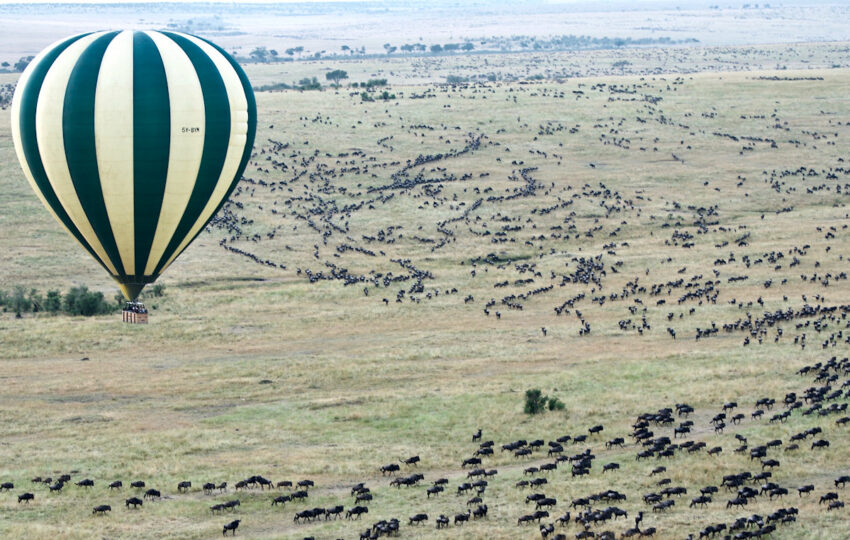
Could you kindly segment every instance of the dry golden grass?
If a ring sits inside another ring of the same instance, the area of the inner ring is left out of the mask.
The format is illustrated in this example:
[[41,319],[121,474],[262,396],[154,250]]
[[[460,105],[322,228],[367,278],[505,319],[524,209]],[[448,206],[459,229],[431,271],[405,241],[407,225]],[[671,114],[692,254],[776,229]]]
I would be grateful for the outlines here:
[[[686,401],[697,408],[695,439],[723,446],[722,456],[681,455],[666,464],[673,482],[690,490],[666,516],[648,513],[643,525],[658,527],[663,538],[680,538],[709,524],[793,504],[800,507],[800,522],[777,533],[774,538],[840,538],[848,535],[846,512],[827,513],[816,501],[838,474],[847,474],[849,436],[833,420],[796,415],[785,425],[749,421],[715,436],[707,423],[725,401],[737,400],[748,414],[756,398],[805,389],[812,381],[794,374],[801,366],[847,353],[845,344],[822,350],[819,342],[842,328],[835,322],[822,334],[784,322],[784,338],[742,348],[743,333],[723,333],[695,342],[695,330],[768,310],[798,308],[821,293],[827,305],[850,304],[847,282],[802,283],[798,275],[847,271],[847,195],[833,190],[839,180],[787,176],[779,194],[763,181],[762,170],[839,167],[848,154],[848,70],[703,74],[684,77],[618,77],[458,88],[393,85],[398,101],[366,103],[345,91],[258,94],[261,119],[256,152],[269,151],[268,138],[291,144],[282,157],[291,170],[275,171],[259,153],[245,175],[256,180],[289,181],[297,170],[340,169],[339,154],[358,148],[374,160],[369,173],[330,179],[335,189],[322,195],[342,206],[369,198],[363,187],[386,184],[407,158],[462,148],[468,132],[485,134],[488,141],[473,153],[424,166],[426,175],[471,173],[471,180],[444,183],[439,207],[419,188],[398,191],[392,202],[336,220],[349,223],[349,235],[333,234],[327,244],[297,216],[268,210],[301,192],[318,197],[317,184],[299,180],[276,192],[245,181],[230,208],[253,221],[238,239],[218,227],[206,232],[163,276],[167,296],[149,300],[150,326],[122,326],[117,316],[82,318],[0,315],[2,362],[0,481],[15,481],[15,491],[0,496],[0,534],[12,538],[204,538],[217,535],[229,516],[210,515],[209,506],[235,495],[177,494],[176,482],[235,481],[256,473],[277,480],[311,478],[318,486],[306,503],[272,509],[268,492],[240,493],[240,538],[352,538],[377,519],[400,518],[407,538],[435,538],[434,517],[465,511],[465,499],[452,493],[464,474],[459,463],[477,447],[468,440],[477,427],[499,444],[520,438],[549,440],[603,423],[606,431],[591,443],[600,463],[620,461],[621,471],[571,480],[567,470],[555,471],[544,491],[559,500],[555,518],[570,499],[611,488],[627,493],[629,515],[644,508],[639,495],[655,489],[648,473],[657,462],[635,462],[636,445],[606,451],[604,440],[628,434],[635,415]],[[0,129],[1,289],[21,284],[42,289],[84,284],[113,296],[114,288],[41,208],[18,170],[5,119]],[[789,435],[822,424],[829,450],[783,455],[774,479],[785,487],[816,483],[816,494],[805,500],[759,501],[743,511],[724,511],[726,493],[705,511],[689,511],[686,504],[701,485],[717,484],[723,474],[758,469],[747,457],[733,454],[736,431],[759,443]],[[591,286],[572,283],[526,301],[521,313],[497,304],[501,319],[482,314],[485,302],[550,283],[549,272],[574,272],[573,257],[602,255],[607,269],[622,260],[619,273],[607,272],[603,293],[618,293],[636,277],[644,287],[697,275],[720,280],[717,303],[675,302],[684,289],[593,304]],[[439,238],[436,223],[456,216],[490,187],[496,195],[517,187],[514,159],[522,162],[550,193],[484,205],[475,213],[495,231],[495,213],[523,218],[514,243],[493,244],[458,225],[453,244],[435,251],[411,237]],[[515,520],[529,509],[513,485],[530,463],[498,452],[485,466],[500,469],[484,495],[491,516],[439,536],[478,538],[537,538],[537,527],[518,528]],[[398,288],[343,286],[340,281],[309,282],[297,269],[319,271],[329,259],[354,273],[400,271],[395,256],[433,272],[425,291],[458,289],[458,293],[395,303]],[[377,495],[363,521],[293,524],[294,509],[352,503],[350,485],[364,480]],[[396,490],[376,468],[416,453],[427,481],[446,475],[451,492],[427,501],[423,487]],[[493,252],[535,264],[542,275],[534,284],[494,289],[494,283],[524,278],[514,267],[479,264],[472,278],[470,260]],[[106,483],[142,479],[169,497],[131,513],[121,503],[131,490],[109,494]],[[566,402],[566,410],[529,417],[522,413],[523,393],[535,387]],[[28,479],[72,471],[97,482],[88,492],[72,485],[56,496]],[[588,296],[578,307],[594,329],[583,337],[575,314],[556,317],[552,308],[582,291]],[[218,246],[221,240],[286,265],[284,270],[259,266]],[[619,319],[641,320],[626,309],[641,297],[651,331],[619,330]],[[712,135],[713,131],[778,139],[778,150],[763,142],[740,155],[744,144]],[[536,240],[572,212],[578,238]],[[633,202],[606,218],[599,182]],[[698,235],[690,205],[717,208],[717,223]],[[361,239],[391,225],[403,225],[404,239],[380,246]],[[755,259],[774,249],[787,254],[779,271],[767,262],[743,267],[743,254]],[[570,208],[545,215],[531,212],[583,191]],[[666,245],[674,228],[694,234],[694,248]],[[537,134],[546,123],[581,126],[578,133]],[[380,258],[336,250],[345,243],[387,252]],[[407,517],[422,510],[432,518],[425,527],[406,527]],[[772,81],[755,79],[760,75],[824,78],[820,80]],[[788,249],[811,245],[793,270]],[[34,490],[36,502],[18,506],[14,493]],[[90,516],[94,504],[112,504],[112,515]],[[729,300],[754,301],[761,296],[766,305],[740,309]],[[629,150],[603,142],[614,137],[630,138]],[[636,86],[638,94],[611,93],[613,85]],[[803,330],[810,344],[804,351],[791,342]],[[287,207],[303,213],[310,202],[297,200]],[[714,265],[734,250],[735,264]],[[747,231],[751,234],[747,247],[733,242]],[[730,284],[727,278],[744,273],[750,279]],[[668,337],[665,327],[676,326],[678,340]],[[663,97],[653,108],[641,97]],[[837,228],[834,240],[823,237],[831,225]],[[626,530],[622,521],[600,529]],[[824,183],[831,192],[805,190]],[[582,234],[601,224],[592,238]],[[435,97],[410,99],[427,91]]]

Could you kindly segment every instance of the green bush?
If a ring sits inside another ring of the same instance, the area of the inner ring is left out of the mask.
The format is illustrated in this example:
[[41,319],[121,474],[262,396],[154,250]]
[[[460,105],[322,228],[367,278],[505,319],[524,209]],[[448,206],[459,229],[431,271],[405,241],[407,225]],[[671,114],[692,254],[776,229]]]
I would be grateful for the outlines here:
[[524,413],[533,415],[544,411],[546,404],[548,398],[542,395],[541,389],[531,389],[526,391],[525,398],[526,398],[525,402]]
[[108,303],[101,292],[89,291],[86,286],[73,287],[65,296],[64,301],[64,311],[70,315],[78,315],[89,316],[108,313],[112,312],[116,308]]
[[564,410],[565,404],[557,398],[545,396],[542,393],[541,389],[531,389],[526,391],[525,400],[524,412],[531,415],[546,411],[547,406],[550,411],[560,410]]
[[551,397],[548,400],[548,407],[550,411],[559,410],[564,410],[565,404],[557,398]]
[[154,284],[149,288],[149,293],[151,297],[162,297],[165,293],[164,294],[165,288],[165,284]]
[[61,310],[62,306],[62,298],[61,293],[57,290],[49,290],[47,294],[44,305],[45,311],[53,314],[57,313]]

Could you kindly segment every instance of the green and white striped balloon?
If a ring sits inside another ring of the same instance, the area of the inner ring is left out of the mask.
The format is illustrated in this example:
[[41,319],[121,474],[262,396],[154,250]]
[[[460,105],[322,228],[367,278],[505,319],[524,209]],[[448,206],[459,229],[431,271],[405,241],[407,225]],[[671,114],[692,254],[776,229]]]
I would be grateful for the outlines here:
[[13,141],[23,171],[41,201],[80,244],[118,281],[126,298],[134,300],[145,285],[154,281],[195,238],[223,204],[242,175],[250,155],[256,130],[256,105],[249,81],[234,59],[216,45],[198,37],[175,32],[137,31],[110,31],[76,35],[49,46],[32,61],[18,82],[11,111]]

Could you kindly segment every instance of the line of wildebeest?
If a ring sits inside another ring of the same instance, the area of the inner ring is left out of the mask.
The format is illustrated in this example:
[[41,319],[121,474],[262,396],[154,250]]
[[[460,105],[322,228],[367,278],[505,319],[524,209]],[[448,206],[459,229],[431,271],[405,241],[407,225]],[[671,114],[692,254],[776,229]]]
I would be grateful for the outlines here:
[[[486,461],[509,452],[515,460],[544,459],[545,463],[506,465],[510,471],[522,469],[522,478],[514,484],[525,504],[535,509],[518,517],[517,525],[538,524],[542,539],[566,540],[568,527],[575,526],[574,538],[617,538],[613,530],[598,530],[622,518],[629,520],[629,512],[617,505],[629,500],[628,495],[612,488],[572,498],[569,504],[545,493],[545,487],[561,482],[553,472],[568,469],[572,478],[590,475],[598,456],[589,448],[571,453],[567,448],[596,443],[601,447],[603,425],[595,425],[584,433],[561,436],[547,442],[542,439],[509,441],[498,447],[493,440],[482,441],[482,429],[473,434],[472,443],[479,443],[470,456],[461,460],[456,496],[469,496],[464,509],[450,516],[440,513],[435,520],[437,530],[488,518],[487,489],[500,471],[484,467]],[[644,526],[645,510],[656,520],[676,506],[681,496],[689,494],[689,486],[673,485],[666,464],[678,455],[703,453],[716,459],[725,452],[722,446],[711,446],[704,440],[684,440],[698,428],[691,416],[699,417],[693,407],[683,402],[670,407],[637,415],[629,435],[636,451],[634,461],[655,460],[649,475],[653,490],[637,497],[645,506],[633,516],[634,524],[620,533],[620,538],[653,537],[658,533],[656,526]],[[776,439],[757,443],[736,432],[733,453],[748,456],[756,470],[725,474],[716,484],[701,486],[688,505],[690,509],[706,509],[718,505],[721,491],[726,493],[725,509],[743,509],[756,500],[780,501],[794,490],[801,500],[819,489],[813,484],[783,485],[773,477],[774,471],[804,451],[817,452],[831,447],[822,426],[816,425],[790,436],[787,441]],[[800,417],[822,418],[838,416],[834,423],[838,430],[850,424],[846,403],[838,400],[850,396],[850,359],[835,357],[801,368],[797,375],[813,377],[813,385],[800,392],[789,392],[780,401],[773,397],[759,397],[749,417],[750,422],[786,423],[796,411]],[[742,516],[729,523],[714,523],[687,537],[735,539],[758,538],[770,535],[779,526],[796,522],[800,510],[790,505],[766,514]],[[342,518],[359,521],[377,496],[363,481],[351,487],[352,506],[302,508],[292,516],[295,524]],[[315,485],[312,480],[274,482],[260,475],[253,475],[232,485],[236,493],[248,490],[286,490],[285,494],[275,495],[269,503],[276,507],[304,503]],[[380,466],[377,471],[395,488],[419,486],[425,479],[424,473],[400,474],[402,470],[419,467],[419,455]],[[748,419],[736,402],[725,402],[707,422],[701,434],[706,439],[738,426]],[[850,474],[841,474],[818,496],[818,506],[830,512],[845,508],[838,492],[850,481]],[[163,498],[162,492],[137,479],[128,485],[138,493],[124,500],[127,509],[137,509],[147,502]],[[360,533],[361,540],[399,534],[402,522],[397,518],[378,521]],[[71,480],[71,473],[56,477],[34,477],[31,482],[47,486],[50,493],[60,493]],[[437,478],[424,491],[427,502],[449,491],[449,478]],[[241,500],[236,498],[209,506],[212,515],[238,511]],[[202,493],[209,495],[228,492],[227,482],[201,484]],[[621,463],[612,460],[595,469],[615,480]],[[627,436],[607,438],[604,450],[626,449]],[[408,517],[409,527],[429,521],[429,514],[419,510]],[[235,534],[242,520],[237,518],[223,525],[222,534]],[[96,483],[88,477],[72,483],[82,489],[93,489]],[[178,482],[176,492],[184,494],[193,490],[192,481]],[[92,513],[103,515],[113,510],[107,503],[93,507]],[[34,492],[18,494],[18,504],[35,501]],[[125,488],[121,479],[108,484],[109,492]],[[3,482],[0,490],[15,490],[13,482]],[[550,513],[560,506],[556,516]]]

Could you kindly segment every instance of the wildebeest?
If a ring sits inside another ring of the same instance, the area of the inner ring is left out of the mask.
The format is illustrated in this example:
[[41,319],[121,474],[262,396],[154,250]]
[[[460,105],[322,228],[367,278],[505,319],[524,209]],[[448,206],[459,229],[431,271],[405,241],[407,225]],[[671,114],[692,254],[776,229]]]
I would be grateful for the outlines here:
[[179,492],[184,492],[191,488],[192,484],[190,481],[183,481],[179,482],[177,487]]
[[33,500],[35,498],[33,494],[28,492],[22,494],[18,496],[18,503],[19,503],[23,502],[28,503]]
[[423,513],[419,513],[414,515],[409,518],[409,524],[412,525],[419,524],[423,522],[428,520],[428,518],[427,514]]
[[103,515],[107,512],[111,512],[111,507],[108,505],[98,505],[93,508],[93,514],[98,514]]
[[120,489],[123,485],[122,481],[119,480],[111,482],[108,486],[110,490],[115,489]]
[[382,475],[388,474],[392,474],[400,470],[400,466],[395,463],[389,463],[391,464],[384,465],[380,467],[380,472],[381,470]]
[[94,486],[94,482],[92,480],[88,479],[84,479],[76,483],[76,485],[80,487],[92,487]]
[[331,518],[332,515],[335,519],[341,515],[344,509],[342,505],[336,505],[335,507],[329,508],[325,510],[325,519],[327,520]]
[[362,514],[368,513],[368,508],[363,506],[355,506],[346,512],[346,519],[350,519],[353,517],[357,519],[361,518]]
[[128,509],[132,506],[134,508],[138,508],[138,506],[142,506],[143,504],[143,500],[138,498],[139,497],[131,497],[125,500],[125,505]]
[[232,531],[233,535],[234,536],[235,536],[237,528],[238,528],[241,521],[237,519],[223,526],[223,536],[224,534],[225,536],[228,531]]
[[158,490],[152,488],[145,491],[143,497],[145,499],[161,498],[161,494]]
[[279,504],[285,507],[285,503],[290,501],[291,497],[288,495],[282,495],[277,497],[271,502],[272,506],[278,505]]

